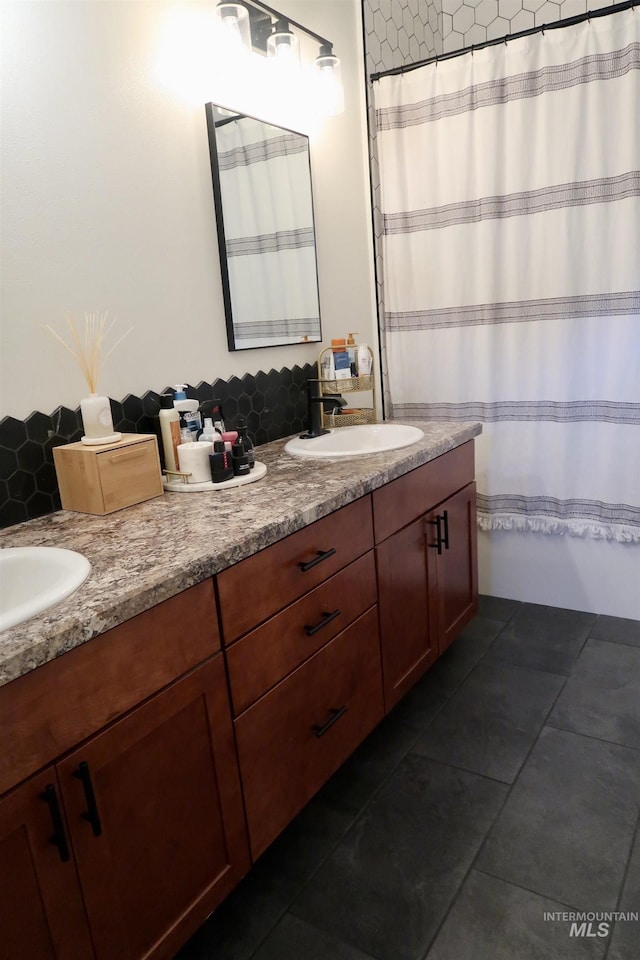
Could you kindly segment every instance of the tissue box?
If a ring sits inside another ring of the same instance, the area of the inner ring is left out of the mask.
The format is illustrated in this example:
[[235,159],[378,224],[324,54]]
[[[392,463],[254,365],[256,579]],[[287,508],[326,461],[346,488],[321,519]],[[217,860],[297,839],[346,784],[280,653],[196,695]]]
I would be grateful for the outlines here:
[[78,442],[54,448],[53,454],[63,509],[92,514],[104,515],[164,494],[163,489],[157,441],[155,435],[133,434],[123,434],[121,441],[100,445],[88,445]]

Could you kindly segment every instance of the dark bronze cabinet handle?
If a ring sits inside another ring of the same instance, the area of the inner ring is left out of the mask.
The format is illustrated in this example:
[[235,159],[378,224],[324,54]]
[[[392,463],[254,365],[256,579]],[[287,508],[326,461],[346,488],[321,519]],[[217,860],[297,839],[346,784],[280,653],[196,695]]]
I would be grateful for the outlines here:
[[70,854],[65,832],[63,820],[55,788],[52,784],[48,784],[42,794],[40,794],[40,798],[46,802],[49,808],[54,833],[50,838],[50,842],[57,847],[61,862],[68,862],[70,859]]
[[86,820],[91,824],[94,836],[100,836],[103,832],[96,801],[88,763],[84,761],[79,764],[78,769],[73,772],[73,776],[81,780],[84,790],[87,807],[87,811],[82,814],[82,818]]
[[441,523],[442,519],[440,515],[436,515],[436,519],[427,521],[428,524],[436,526],[436,542],[427,544],[431,547],[436,548],[439,555],[442,555],[442,548],[444,541],[442,535]]
[[314,625],[305,625],[304,628],[307,636],[312,636],[339,616],[342,612],[338,609],[331,612],[322,612],[322,619]]
[[301,571],[305,572],[336,553],[336,548],[330,548],[329,550],[323,551],[318,551],[316,557],[309,561],[303,562],[299,562],[298,565]]
[[343,716],[347,709],[347,705],[345,705],[338,709],[331,709],[330,712],[331,715],[328,721],[322,726],[316,725],[312,728],[316,738],[320,738]]
[[448,511],[444,509],[443,514],[444,535],[443,539],[444,547],[449,550],[449,539],[448,516]]

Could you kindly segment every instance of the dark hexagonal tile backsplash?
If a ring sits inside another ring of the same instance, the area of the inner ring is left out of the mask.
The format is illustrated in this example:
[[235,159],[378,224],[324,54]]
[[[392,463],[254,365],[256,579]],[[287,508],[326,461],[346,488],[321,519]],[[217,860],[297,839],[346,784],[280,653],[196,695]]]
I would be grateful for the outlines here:
[[[61,506],[53,459],[53,447],[77,441],[82,437],[82,423],[79,410],[58,407],[51,415],[33,411],[24,422],[10,416],[0,420],[0,528],[58,510]],[[217,399],[221,402],[226,426],[233,429],[239,417],[245,417],[249,434],[257,445],[285,437],[304,429],[306,418],[306,381],[317,375],[315,364],[302,366],[230,378],[227,382],[219,379],[212,383],[202,382],[195,386],[188,385],[187,395],[203,401]],[[120,432],[155,433],[159,440],[159,393],[149,391],[141,397],[129,394],[121,401],[111,400],[114,428]],[[174,392],[169,386],[165,392]]]

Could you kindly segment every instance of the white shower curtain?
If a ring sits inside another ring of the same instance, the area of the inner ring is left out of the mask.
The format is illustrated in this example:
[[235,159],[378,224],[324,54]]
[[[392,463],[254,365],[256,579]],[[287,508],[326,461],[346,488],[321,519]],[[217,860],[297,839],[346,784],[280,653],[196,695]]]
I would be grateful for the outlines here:
[[640,542],[640,13],[637,8],[528,36],[378,80],[374,84],[384,227],[384,334],[392,416],[403,419],[483,420],[484,434],[477,447],[479,525],[484,529],[516,529]]

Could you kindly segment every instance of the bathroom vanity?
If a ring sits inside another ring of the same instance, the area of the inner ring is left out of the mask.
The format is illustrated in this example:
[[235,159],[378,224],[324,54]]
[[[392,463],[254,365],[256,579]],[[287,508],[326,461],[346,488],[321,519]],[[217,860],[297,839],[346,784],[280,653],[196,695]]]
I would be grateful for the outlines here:
[[3,532],[1,546],[56,542],[89,555],[94,572],[74,598],[0,636],[0,727],[0,939],[12,960],[172,957],[290,821],[446,647],[477,610],[476,536],[473,437],[481,433],[479,424],[424,425],[425,439],[411,448],[340,463],[291,460],[278,442],[260,448],[269,472],[261,483],[201,497],[163,497],[104,519],[62,513]]

